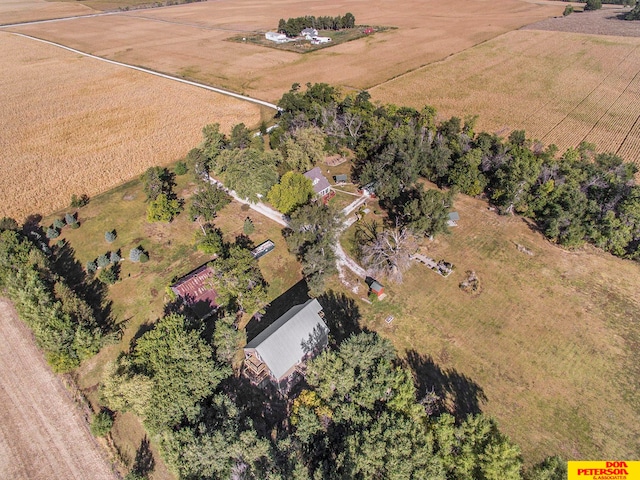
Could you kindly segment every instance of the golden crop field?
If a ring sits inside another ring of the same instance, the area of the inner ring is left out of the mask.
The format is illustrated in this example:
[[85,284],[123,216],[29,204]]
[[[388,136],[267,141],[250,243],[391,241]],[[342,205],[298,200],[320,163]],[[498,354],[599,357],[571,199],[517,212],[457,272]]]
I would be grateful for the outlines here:
[[[15,30],[120,61],[180,75],[274,102],[295,83],[325,82],[350,88],[367,88],[537,20],[560,14],[566,4],[559,2],[523,2],[519,0],[497,0],[493,2],[469,2],[464,0],[415,2],[410,0],[391,2],[380,0],[351,0],[348,4],[334,0],[312,3],[302,0],[284,0],[273,3],[250,0],[224,0],[160,8],[132,11],[112,15],[20,27]],[[266,31],[276,29],[279,19],[304,15],[339,15],[348,11],[355,15],[357,24],[391,26],[395,29],[304,55],[254,45],[225,41],[244,32]]]
[[95,13],[92,9],[77,2],[52,2],[44,0],[2,0],[0,3],[0,25],[14,23],[56,18]]
[[520,30],[511,32],[446,59],[380,85],[369,91],[375,100],[419,107],[428,104],[434,106],[443,117],[479,114],[479,129],[507,134],[512,129],[525,129],[530,137],[538,139],[547,144],[556,144],[561,150],[578,145],[582,140],[595,143],[600,151],[617,153],[627,160],[640,164],[640,38],[593,35],[548,31]]
[[72,194],[96,195],[133,178],[151,166],[168,164],[182,157],[201,140],[201,129],[206,123],[218,122],[226,132],[235,124],[241,122],[253,127],[260,122],[260,110],[257,106],[204,90],[81,56],[61,49],[7,33],[0,33],[0,89],[3,95],[3,106],[0,116],[0,143],[3,155],[0,161],[0,216],[12,216],[20,220],[30,213],[44,214],[68,205]]

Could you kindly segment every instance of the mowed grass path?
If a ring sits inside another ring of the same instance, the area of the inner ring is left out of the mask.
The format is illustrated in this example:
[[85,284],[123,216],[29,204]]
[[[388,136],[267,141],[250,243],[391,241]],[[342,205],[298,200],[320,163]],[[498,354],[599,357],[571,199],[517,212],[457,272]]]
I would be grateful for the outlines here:
[[[521,446],[527,463],[536,462],[549,455],[559,454],[567,459],[636,458],[640,455],[640,371],[637,361],[637,352],[640,345],[640,264],[605,254],[592,248],[571,252],[565,251],[548,242],[519,217],[500,216],[488,210],[485,202],[459,195],[454,204],[461,217],[458,227],[426,244],[426,255],[451,262],[457,267],[448,278],[443,278],[421,265],[414,265],[406,275],[404,285],[384,284],[389,298],[373,307],[361,303],[363,325],[391,338],[400,352],[414,350],[424,363],[434,362],[435,367],[426,367],[432,378],[448,377],[449,401],[455,400],[472,407],[476,402],[481,410],[497,418],[500,428]],[[479,296],[472,296],[458,288],[467,270],[474,270],[480,279],[482,291]],[[390,327],[383,320],[389,315],[396,316]],[[531,251],[531,255],[518,250],[518,244]]]
[[443,117],[479,114],[478,128],[506,135],[510,130],[524,129],[531,138],[539,139],[546,144],[556,144],[561,150],[576,146],[583,140],[594,143],[603,151],[617,153],[627,160],[640,164],[640,42],[640,38],[604,36],[529,30],[511,32],[369,90],[375,100],[420,108],[426,104],[434,106]]
[[[83,363],[75,375],[78,385],[94,405],[99,401],[98,388],[105,364],[129,348],[131,341],[163,315],[164,305],[170,301],[165,289],[174,279],[211,260],[211,257],[197,252],[194,247],[194,236],[199,227],[188,219],[188,211],[183,212],[171,223],[147,223],[146,218],[147,205],[141,183],[136,180],[91,199],[90,203],[77,211],[81,227],[76,230],[64,228],[60,237],[69,243],[77,260],[83,268],[87,262],[106,252],[121,250],[121,280],[109,288],[109,299],[112,303],[113,319],[125,329],[121,341],[103,348],[98,355]],[[276,249],[258,261],[269,286],[269,302],[280,295],[301,279],[301,268],[293,256],[289,254],[281,234],[281,226],[251,211],[244,211],[238,203],[232,202],[221,211],[213,223],[224,231],[225,240],[232,242],[242,232],[244,221],[247,216],[254,221],[255,231],[249,237],[257,244],[271,238],[276,244]],[[131,414],[117,415],[113,433],[114,441],[123,458],[133,460],[145,433],[138,419]],[[196,188],[189,174],[176,178],[177,184],[174,190],[179,197],[188,199]],[[139,245],[149,252],[150,261],[144,264],[131,262],[128,258],[130,249]],[[160,461],[152,442],[157,464],[153,479],[173,478]],[[111,245],[105,241],[104,233],[113,229],[117,230],[117,238]],[[43,220],[45,228],[57,217],[64,216],[64,210]]]

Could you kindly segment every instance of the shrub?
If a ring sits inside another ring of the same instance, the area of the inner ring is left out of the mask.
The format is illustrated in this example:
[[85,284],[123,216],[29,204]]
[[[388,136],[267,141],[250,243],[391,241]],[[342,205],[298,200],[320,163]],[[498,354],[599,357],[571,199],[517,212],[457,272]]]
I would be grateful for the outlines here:
[[46,233],[46,237],[50,239],[52,239],[57,238],[60,234],[60,233],[57,229],[52,226],[51,226],[47,229]]
[[77,221],[74,214],[68,213],[66,213],[64,218],[67,225],[71,225],[72,223],[76,223]]
[[65,225],[65,222],[61,219],[55,219],[53,223],[53,226],[58,229],[62,229]]
[[110,413],[103,410],[93,416],[90,429],[92,434],[97,437],[101,437],[107,435],[110,431],[113,425],[113,419]]
[[99,268],[103,268],[109,265],[110,263],[108,256],[105,254],[101,255],[97,258],[97,265]]
[[186,163],[181,161],[177,163],[174,169],[175,174],[179,176],[182,175],[186,174],[188,170],[187,167]]
[[110,257],[110,261],[112,264],[116,264],[120,262],[121,261],[121,257],[118,252],[111,252]]
[[602,4],[601,0],[587,0],[586,3],[584,10],[587,11],[593,10],[597,10],[602,8]]
[[56,245],[58,248],[62,248],[65,244],[65,241],[63,239],[56,241]]
[[97,270],[97,265],[95,261],[89,261],[88,263],[87,261],[86,268],[87,272],[92,273],[96,272]]
[[102,282],[108,285],[115,284],[118,279],[118,275],[116,270],[112,267],[113,268],[103,268],[98,275],[98,279]]
[[111,230],[113,231],[109,231],[105,232],[105,239],[108,243],[112,243],[117,237],[115,230]]
[[140,263],[145,263],[149,261],[149,257],[147,253],[143,252],[140,255],[139,259]]
[[84,194],[82,194],[79,198],[77,195],[73,194],[71,198],[71,202],[70,206],[73,208],[79,208],[84,206],[88,204],[89,203],[89,199],[88,195]]
[[131,249],[129,255],[129,259],[134,262],[139,262],[141,256],[143,252],[142,251],[139,247],[136,247]]
[[181,202],[177,199],[171,199],[165,194],[159,194],[156,198],[149,203],[147,210],[147,220],[150,222],[170,222],[181,212],[182,208]]
[[563,16],[567,16],[573,13],[574,11],[574,9],[572,5],[567,5],[564,10],[563,15]]
[[250,235],[255,231],[255,227],[253,222],[251,218],[247,217],[244,222],[243,229],[243,233],[246,235]]
[[18,224],[16,220],[10,217],[2,217],[0,220],[0,230],[18,230]]

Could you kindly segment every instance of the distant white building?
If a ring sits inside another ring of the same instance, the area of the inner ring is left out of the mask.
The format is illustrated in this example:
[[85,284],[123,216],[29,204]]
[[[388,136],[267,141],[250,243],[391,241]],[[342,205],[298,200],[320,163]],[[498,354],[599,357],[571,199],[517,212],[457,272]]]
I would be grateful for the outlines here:
[[278,43],[284,43],[288,41],[287,35],[275,32],[266,32],[265,34],[265,38],[270,41],[272,41]]
[[314,44],[322,44],[331,42],[333,40],[329,37],[315,36],[311,38],[311,43]]
[[305,37],[307,40],[311,40],[313,36],[314,37],[318,35],[318,33],[317,29],[313,28],[306,28],[301,31],[301,35]]

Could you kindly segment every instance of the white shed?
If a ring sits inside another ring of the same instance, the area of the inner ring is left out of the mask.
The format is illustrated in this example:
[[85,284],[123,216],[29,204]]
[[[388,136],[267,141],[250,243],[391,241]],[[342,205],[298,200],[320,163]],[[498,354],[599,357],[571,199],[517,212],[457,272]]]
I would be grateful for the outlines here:
[[266,32],[264,37],[268,40],[278,43],[284,43],[288,41],[287,35],[275,32]]

